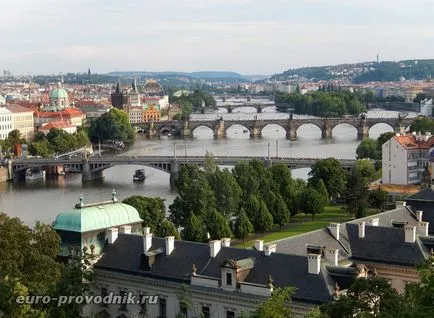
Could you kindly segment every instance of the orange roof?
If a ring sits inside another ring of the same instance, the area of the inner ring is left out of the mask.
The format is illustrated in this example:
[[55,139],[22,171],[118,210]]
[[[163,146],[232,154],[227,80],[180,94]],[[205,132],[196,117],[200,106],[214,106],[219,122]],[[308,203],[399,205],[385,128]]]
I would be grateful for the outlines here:
[[425,140],[417,141],[417,136],[408,134],[406,135],[394,136],[395,140],[399,143],[402,145],[401,146],[408,150],[421,149],[429,149],[433,147],[434,143],[434,136],[432,136],[427,140]]
[[49,130],[53,128],[61,129],[66,128],[70,128],[75,127],[75,126],[66,121],[53,121],[55,122],[50,122],[40,127],[40,130]]
[[9,104],[6,108],[12,112],[13,113],[30,112],[34,113],[33,112],[33,109],[29,108],[23,107],[17,104]]

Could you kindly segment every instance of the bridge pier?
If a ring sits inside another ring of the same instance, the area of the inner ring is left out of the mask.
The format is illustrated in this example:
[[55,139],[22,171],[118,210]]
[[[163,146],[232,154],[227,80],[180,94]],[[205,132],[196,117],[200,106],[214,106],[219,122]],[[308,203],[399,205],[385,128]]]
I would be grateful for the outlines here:
[[257,113],[262,113],[262,109],[261,106],[257,106],[256,109],[257,109]]
[[226,137],[226,131],[224,121],[221,119],[217,121],[215,126],[214,129],[214,138],[222,138]]
[[369,138],[369,127],[366,125],[362,125],[364,126],[359,126],[357,129],[358,139],[364,140],[363,139]]
[[227,107],[227,111],[228,113],[232,113],[233,109],[232,111],[232,107]]
[[176,183],[179,177],[179,164],[178,160],[174,159],[171,160],[170,171],[170,186],[172,190],[176,189]]
[[155,137],[159,137],[159,133],[156,128],[154,122],[152,122],[149,124],[149,128],[147,132],[146,133],[146,137],[150,139]]
[[297,135],[296,128],[294,127],[290,127],[286,129],[286,138],[292,141],[296,141],[297,139]]
[[251,138],[260,138],[262,135],[262,127],[258,126],[255,122],[254,125],[251,127],[249,127],[250,137]]
[[181,137],[186,138],[188,138],[192,136],[192,134],[191,130],[189,126],[189,122],[187,121],[183,121],[182,126],[180,132]]
[[328,125],[327,124],[321,129],[322,133],[322,138],[324,139],[328,139],[332,138],[332,128]]
[[93,171],[91,170],[89,162],[86,160],[84,160],[83,163],[82,178],[82,182],[86,182],[91,181],[98,179],[102,179],[103,177],[103,171],[101,170]]

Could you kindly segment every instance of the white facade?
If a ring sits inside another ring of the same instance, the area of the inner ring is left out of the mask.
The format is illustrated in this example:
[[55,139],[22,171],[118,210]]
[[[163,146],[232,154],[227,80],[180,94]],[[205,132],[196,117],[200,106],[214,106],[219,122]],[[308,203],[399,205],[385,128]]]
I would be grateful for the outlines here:
[[0,97],[0,106],[3,105],[7,104],[6,103],[6,100],[1,94]]
[[10,131],[14,130],[13,129],[12,113],[7,109],[3,107],[0,107],[0,139],[3,140],[7,138]]
[[391,184],[402,185],[417,184],[421,182],[424,170],[428,162],[430,145],[429,144],[433,139],[430,133],[425,134],[427,135],[400,135],[398,134],[383,144],[382,149],[382,184]]
[[431,117],[432,116],[433,104],[433,99],[426,99],[422,101],[420,107],[421,107],[420,112],[420,114],[427,117]]

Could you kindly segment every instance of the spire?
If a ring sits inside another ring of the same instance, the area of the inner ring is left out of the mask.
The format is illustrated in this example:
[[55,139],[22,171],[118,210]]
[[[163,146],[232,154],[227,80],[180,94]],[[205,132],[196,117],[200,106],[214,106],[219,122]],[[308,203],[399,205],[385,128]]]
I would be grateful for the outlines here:
[[137,81],[135,77],[132,83],[132,86],[133,92],[137,92]]
[[118,201],[116,197],[116,193],[115,189],[113,189],[112,194],[112,199],[113,203]]
[[120,81],[118,80],[117,82],[116,89],[115,93],[118,94],[120,93]]
[[84,199],[82,194],[80,194],[79,202],[76,206],[76,208],[80,208],[84,207]]

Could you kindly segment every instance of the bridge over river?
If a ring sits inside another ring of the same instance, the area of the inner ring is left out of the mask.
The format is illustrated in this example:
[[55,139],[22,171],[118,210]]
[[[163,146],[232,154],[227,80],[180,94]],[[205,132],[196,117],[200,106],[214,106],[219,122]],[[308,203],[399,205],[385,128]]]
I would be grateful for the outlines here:
[[[180,166],[187,164],[203,165],[206,157],[204,156],[186,156],[182,157],[166,156],[106,156],[101,157],[93,156],[95,157],[83,158],[60,159],[50,158],[40,158],[18,159],[9,161],[10,176],[14,179],[24,179],[25,171],[30,168],[43,168],[62,166],[73,172],[77,172],[82,173],[82,180],[87,181],[102,178],[104,170],[117,165],[141,165],[164,171],[170,174],[171,185],[177,178]],[[262,161],[267,165],[276,164],[282,164],[287,165],[290,169],[307,168],[311,167],[315,162],[324,158],[290,158],[280,157],[276,158],[270,157],[225,156],[214,158],[217,165],[223,165],[232,166],[241,161],[250,161],[256,159]],[[355,165],[358,160],[352,159],[338,159],[344,169],[351,170]]]
[[320,128],[324,139],[331,138],[333,128],[342,124],[347,124],[351,125],[357,129],[357,134],[360,139],[368,138],[370,128],[377,124],[383,123],[388,125],[393,128],[396,133],[404,133],[415,119],[399,117],[393,118],[367,118],[363,117],[331,118],[314,118],[294,119],[291,114],[288,119],[257,119],[257,115],[252,119],[245,119],[225,120],[221,117],[215,120],[202,120],[166,121],[145,123],[133,124],[134,126],[141,127],[149,138],[158,137],[165,132],[175,132],[181,136],[186,138],[193,137],[194,130],[199,127],[209,127],[213,132],[215,138],[224,138],[228,129],[235,125],[243,126],[249,133],[251,138],[261,137],[263,128],[269,125],[277,125],[281,127],[285,130],[287,139],[294,141],[297,139],[297,131],[299,127],[307,124],[311,124]]

